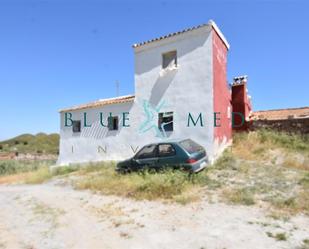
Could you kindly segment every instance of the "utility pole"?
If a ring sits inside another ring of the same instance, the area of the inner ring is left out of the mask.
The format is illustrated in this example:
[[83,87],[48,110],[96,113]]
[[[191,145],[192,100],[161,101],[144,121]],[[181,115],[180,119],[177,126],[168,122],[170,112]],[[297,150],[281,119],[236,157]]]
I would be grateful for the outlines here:
[[119,81],[117,80],[115,81],[116,91],[116,97],[120,96],[119,95]]

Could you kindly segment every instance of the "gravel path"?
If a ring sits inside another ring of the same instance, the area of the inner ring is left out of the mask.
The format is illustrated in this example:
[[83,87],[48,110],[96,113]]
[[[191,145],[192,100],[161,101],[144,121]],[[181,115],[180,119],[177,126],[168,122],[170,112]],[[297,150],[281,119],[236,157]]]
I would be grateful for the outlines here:
[[[51,249],[85,248],[144,249],[175,249],[238,248],[252,249],[257,248],[301,248],[304,244],[304,240],[309,238],[309,217],[301,216],[293,217],[287,221],[275,220],[267,216],[263,210],[255,207],[233,206],[217,203],[211,204],[206,201],[191,204],[184,206],[173,204],[164,204],[159,202],[137,201],[111,196],[105,196],[93,194],[87,191],[76,191],[67,186],[57,186],[51,182],[43,185],[0,185],[0,248]],[[284,241],[278,241],[269,234],[284,233],[288,238]]]

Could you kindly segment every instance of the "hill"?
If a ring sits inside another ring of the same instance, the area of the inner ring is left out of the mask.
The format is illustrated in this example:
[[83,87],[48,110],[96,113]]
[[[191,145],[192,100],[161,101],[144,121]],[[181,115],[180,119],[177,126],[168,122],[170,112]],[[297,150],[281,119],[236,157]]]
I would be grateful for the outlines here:
[[59,135],[55,133],[51,134],[39,133],[35,135],[29,134],[23,134],[8,140],[2,141],[0,143],[0,152],[16,152],[20,153],[41,154],[57,154],[59,150]]

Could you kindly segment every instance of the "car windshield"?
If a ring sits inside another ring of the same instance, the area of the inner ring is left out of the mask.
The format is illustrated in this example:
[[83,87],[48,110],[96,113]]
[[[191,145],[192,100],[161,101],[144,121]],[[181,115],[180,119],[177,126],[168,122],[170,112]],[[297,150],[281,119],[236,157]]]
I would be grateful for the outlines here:
[[204,150],[202,146],[196,143],[190,139],[187,139],[182,141],[181,140],[180,145],[190,154],[192,154],[197,152],[202,151]]

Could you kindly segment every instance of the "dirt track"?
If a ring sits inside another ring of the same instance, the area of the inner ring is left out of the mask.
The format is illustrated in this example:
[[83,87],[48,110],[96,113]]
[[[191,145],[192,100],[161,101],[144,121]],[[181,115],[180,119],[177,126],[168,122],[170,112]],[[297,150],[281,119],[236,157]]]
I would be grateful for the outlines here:
[[[102,248],[106,249],[111,248],[119,249],[124,248],[144,249],[183,248],[197,249],[206,248],[300,248],[304,239],[309,239],[309,218],[302,216],[294,217],[287,221],[275,220],[266,216],[265,212],[255,207],[233,206],[217,203],[211,204],[205,201],[184,206],[159,203],[159,202],[136,201],[110,196],[96,195],[86,191],[76,191],[67,186],[57,186],[53,183],[39,185],[14,185],[8,186],[0,185],[0,248],[23,248],[28,249],[55,248]],[[284,232],[287,237],[287,241],[279,241],[269,236],[266,232],[274,234]]]

